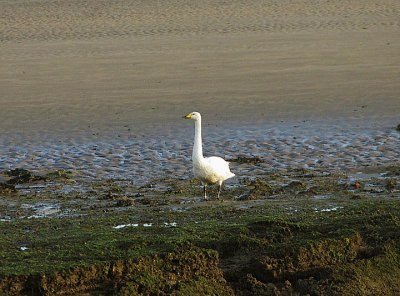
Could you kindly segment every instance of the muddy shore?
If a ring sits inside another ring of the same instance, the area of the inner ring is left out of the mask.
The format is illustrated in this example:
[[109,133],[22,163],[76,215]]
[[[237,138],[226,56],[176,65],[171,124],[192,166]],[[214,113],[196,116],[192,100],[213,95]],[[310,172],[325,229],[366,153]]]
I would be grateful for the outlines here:
[[[350,176],[343,172],[332,173],[322,170],[295,169],[280,173],[266,173],[257,177],[249,175],[241,178],[236,186],[225,186],[222,200],[202,201],[200,185],[192,180],[172,178],[160,179],[139,187],[125,180],[111,180],[89,183],[68,171],[54,171],[40,176],[25,170],[15,170],[2,173],[0,213],[2,213],[0,226],[3,236],[0,246],[2,251],[0,290],[7,295],[152,295],[187,295],[187,293],[225,295],[337,295],[396,294],[400,289],[398,280],[399,268],[400,168],[391,166],[378,168],[365,167],[363,173]],[[262,163],[260,159],[243,157],[233,160],[241,168]],[[210,191],[211,198],[217,194],[215,188]],[[383,280],[382,272],[388,275]]]
[[[103,1],[47,0],[13,1],[3,0],[0,6],[0,295],[400,295],[400,152],[399,148],[400,99],[400,5],[398,0],[296,1],[127,0]],[[215,188],[210,188],[211,201],[203,202],[201,185],[192,179],[190,158],[193,139],[193,123],[180,118],[193,110],[203,114],[204,154],[227,158],[236,177],[225,183],[221,201],[214,200]]]

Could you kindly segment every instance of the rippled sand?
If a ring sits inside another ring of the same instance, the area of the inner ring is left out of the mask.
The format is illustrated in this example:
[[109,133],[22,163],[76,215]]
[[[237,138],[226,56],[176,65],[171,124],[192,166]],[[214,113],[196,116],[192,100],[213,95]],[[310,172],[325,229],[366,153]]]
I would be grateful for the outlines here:
[[[371,130],[363,128],[336,128],[328,125],[316,129],[305,123],[295,126],[277,127],[259,126],[242,129],[238,126],[234,130],[211,127],[205,128],[204,143],[204,155],[216,155],[233,160],[239,156],[258,157],[264,162],[254,165],[243,165],[232,162],[232,169],[239,178],[260,175],[266,172],[291,170],[295,168],[319,169],[323,168],[329,171],[341,170],[347,172],[356,171],[368,166],[377,167],[398,164],[400,153],[398,147],[400,133],[391,128],[380,130]],[[39,144],[23,144],[3,146],[0,158],[6,169],[21,167],[38,172],[54,169],[66,169],[73,172],[81,178],[89,180],[114,179],[130,180],[137,185],[142,185],[152,180],[173,176],[186,179],[192,177],[191,168],[191,160],[192,138],[189,131],[185,127],[185,132],[178,132],[186,137],[176,139],[174,134],[155,137],[151,136],[133,139],[109,138],[102,140],[84,141],[74,140],[59,142],[45,141]]]
[[262,32],[339,31],[398,28],[399,22],[398,15],[400,4],[395,0],[359,0],[335,1],[323,0],[319,1],[297,0],[263,0],[245,1],[241,0],[225,1],[201,0],[169,0],[165,1],[151,0],[144,1],[132,0],[98,1],[94,0],[82,1],[75,0],[61,1],[12,1],[2,0],[1,5],[2,35],[0,41],[7,42],[34,40],[42,41],[55,40],[85,40],[93,38],[125,37],[130,36],[136,37],[143,36],[151,38],[166,35],[173,37],[207,35],[211,33]]
[[392,0],[306,1],[114,1],[0,1],[0,164],[2,169],[21,167],[38,171],[62,168],[75,171],[88,179],[121,178],[140,183],[167,175],[190,178],[190,159],[193,134],[193,122],[183,121],[181,116],[195,110],[203,113],[205,153],[234,158],[240,155],[259,156],[266,162],[256,168],[233,168],[237,175],[296,166],[342,169],[399,163],[399,134],[394,128],[400,121],[400,41],[398,37],[400,25],[400,2]]

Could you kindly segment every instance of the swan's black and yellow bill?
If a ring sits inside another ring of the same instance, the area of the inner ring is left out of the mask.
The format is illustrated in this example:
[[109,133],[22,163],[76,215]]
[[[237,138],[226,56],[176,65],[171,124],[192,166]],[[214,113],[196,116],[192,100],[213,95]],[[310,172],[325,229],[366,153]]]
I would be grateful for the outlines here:
[[183,116],[183,118],[188,119],[190,119],[192,115],[193,114],[189,114],[185,116]]

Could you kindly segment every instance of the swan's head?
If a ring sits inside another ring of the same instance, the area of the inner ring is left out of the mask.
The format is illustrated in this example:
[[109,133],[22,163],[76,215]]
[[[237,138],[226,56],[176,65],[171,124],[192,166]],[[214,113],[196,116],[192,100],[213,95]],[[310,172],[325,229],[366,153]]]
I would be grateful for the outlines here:
[[189,119],[200,120],[201,118],[201,116],[199,112],[193,112],[185,116],[184,117],[184,118]]

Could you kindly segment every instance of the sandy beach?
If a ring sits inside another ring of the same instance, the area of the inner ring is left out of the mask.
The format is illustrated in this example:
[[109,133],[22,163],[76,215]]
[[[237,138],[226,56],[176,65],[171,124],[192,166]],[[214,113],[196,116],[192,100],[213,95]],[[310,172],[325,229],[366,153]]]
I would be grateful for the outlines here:
[[[218,151],[221,142],[229,144],[223,154],[233,157],[239,154],[255,154],[267,158],[275,154],[271,167],[287,165],[286,160],[297,144],[291,140],[297,136],[297,143],[308,142],[321,154],[325,149],[318,142],[331,141],[332,158],[350,154],[347,150],[338,148],[350,146],[362,156],[371,155],[371,151],[383,159],[373,159],[372,164],[398,160],[396,126],[400,121],[400,48],[399,29],[400,3],[394,0],[300,1],[142,1],[0,1],[0,86],[1,92],[0,125],[2,164],[5,168],[24,166],[36,167],[54,165],[71,169],[78,161],[94,162],[93,146],[107,147],[100,152],[107,156],[114,167],[120,166],[119,155],[129,148],[141,147],[127,154],[143,163],[144,155],[153,160],[155,153],[166,170],[172,170],[171,155],[182,155],[175,162],[189,161],[193,127],[180,117],[194,110],[202,112],[206,126],[205,135],[209,152]],[[305,158],[306,146],[292,160],[297,162]],[[382,144],[389,145],[381,153],[374,151]],[[345,166],[354,158],[346,156]],[[376,144],[376,136],[385,140]],[[265,145],[270,142],[284,143],[275,145]],[[256,145],[249,145],[247,141],[256,141]],[[127,165],[121,172],[129,170]]]

